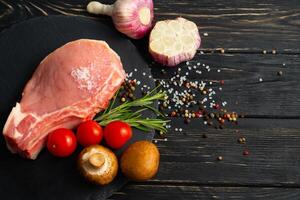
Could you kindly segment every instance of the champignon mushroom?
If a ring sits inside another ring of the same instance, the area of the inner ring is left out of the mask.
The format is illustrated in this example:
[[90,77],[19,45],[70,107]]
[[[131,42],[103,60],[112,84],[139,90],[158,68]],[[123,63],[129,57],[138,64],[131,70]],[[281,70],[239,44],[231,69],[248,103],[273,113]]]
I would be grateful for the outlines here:
[[159,152],[157,148],[153,143],[146,141],[139,141],[130,145],[121,156],[120,165],[121,170],[126,177],[132,180],[137,181],[145,181],[154,177],[158,170],[160,157]]
[[87,180],[100,185],[105,185],[113,181],[113,180],[117,174],[118,168],[118,162],[117,158],[113,152],[107,148],[100,145],[92,145],[82,150],[82,151],[79,156],[78,162],[78,166],[80,171],[82,174]]

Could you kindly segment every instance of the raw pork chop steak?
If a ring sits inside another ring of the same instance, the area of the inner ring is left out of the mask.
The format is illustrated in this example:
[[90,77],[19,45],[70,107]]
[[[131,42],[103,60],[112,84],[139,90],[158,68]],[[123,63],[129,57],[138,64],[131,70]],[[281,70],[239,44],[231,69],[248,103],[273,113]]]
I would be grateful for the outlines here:
[[13,108],[7,120],[3,130],[7,145],[11,152],[18,153],[26,158],[35,159],[45,143],[48,133],[60,127],[69,128],[73,128],[82,122],[93,118],[98,111],[105,109],[108,105],[110,100],[123,82],[125,78],[125,74],[119,56],[103,41],[85,39],[81,39],[66,44],[48,55],[40,64],[30,80],[25,87],[23,92],[21,101]]

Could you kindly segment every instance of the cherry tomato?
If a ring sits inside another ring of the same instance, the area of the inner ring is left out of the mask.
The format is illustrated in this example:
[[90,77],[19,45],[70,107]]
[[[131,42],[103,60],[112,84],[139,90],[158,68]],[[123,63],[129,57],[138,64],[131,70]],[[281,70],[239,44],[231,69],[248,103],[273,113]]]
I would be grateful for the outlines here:
[[103,133],[102,128],[97,122],[90,120],[80,124],[77,130],[77,135],[78,143],[85,147],[96,144],[100,143],[103,137]]
[[130,126],[126,123],[121,121],[114,121],[110,123],[104,128],[104,138],[108,146],[112,147],[110,148],[118,149],[122,147],[132,136],[132,130]]
[[75,150],[77,146],[76,136],[74,134],[71,130],[63,128],[61,128],[52,132],[48,135],[47,146],[47,148],[52,155],[59,157],[66,157],[72,154]]

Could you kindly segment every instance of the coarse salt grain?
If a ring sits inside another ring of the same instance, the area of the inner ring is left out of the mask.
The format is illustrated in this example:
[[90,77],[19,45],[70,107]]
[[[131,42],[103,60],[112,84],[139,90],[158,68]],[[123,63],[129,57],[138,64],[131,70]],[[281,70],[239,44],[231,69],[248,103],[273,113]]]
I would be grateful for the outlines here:
[[79,86],[77,86],[81,89],[85,89],[89,91],[93,89],[94,88],[94,84],[92,80],[91,79],[91,75],[89,69],[85,67],[81,67],[74,69],[71,71],[71,75],[79,84]]

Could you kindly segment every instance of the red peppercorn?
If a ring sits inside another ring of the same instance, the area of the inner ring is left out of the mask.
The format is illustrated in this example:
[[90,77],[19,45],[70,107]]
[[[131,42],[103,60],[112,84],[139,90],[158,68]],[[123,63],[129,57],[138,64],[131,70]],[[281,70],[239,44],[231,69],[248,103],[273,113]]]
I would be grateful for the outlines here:
[[219,121],[220,124],[224,124],[225,122],[225,121],[222,117]]
[[219,104],[215,104],[214,107],[215,109],[219,109],[220,107],[220,105]]
[[229,119],[230,118],[230,114],[225,114],[223,118],[225,119]]
[[202,112],[200,111],[196,111],[195,113],[195,117],[198,118],[202,117]]
[[223,85],[224,85],[224,80],[220,80],[220,84]]
[[244,156],[248,156],[249,155],[249,151],[248,150],[244,150],[243,154]]

